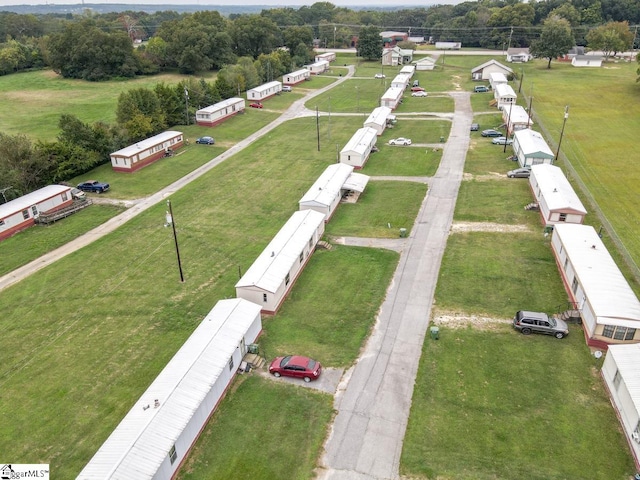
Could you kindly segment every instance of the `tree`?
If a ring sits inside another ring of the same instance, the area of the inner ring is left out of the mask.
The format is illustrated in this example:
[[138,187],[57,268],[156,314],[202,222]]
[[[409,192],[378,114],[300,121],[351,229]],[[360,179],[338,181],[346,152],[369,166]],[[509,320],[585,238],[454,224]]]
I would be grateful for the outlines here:
[[570,48],[574,46],[575,42],[573,34],[569,23],[566,19],[555,16],[551,16],[546,19],[539,39],[533,42],[530,48],[530,53],[536,57],[548,59],[548,68],[550,69],[552,60],[567,53]]
[[243,15],[235,20],[231,29],[231,36],[233,40],[233,46],[234,52],[238,57],[245,56],[251,56],[254,60],[261,54],[269,54],[273,49],[282,44],[281,37],[281,33],[278,27],[271,19],[257,15]]
[[154,92],[145,88],[138,88],[121,93],[119,97],[116,115],[119,125],[127,130],[131,141],[136,141],[141,140],[150,134],[154,134],[163,130],[167,127],[165,114],[161,107],[159,99]]
[[593,29],[587,34],[586,39],[590,48],[596,50],[602,50],[606,61],[610,55],[629,49],[632,46],[634,35],[629,29],[629,24],[626,22],[611,22]]
[[0,178],[2,182],[1,187],[12,187],[11,194],[20,196],[31,192],[49,183],[51,178],[51,165],[35,151],[32,143],[26,135],[20,134],[13,136],[0,132]]
[[382,39],[380,35],[380,30],[374,26],[365,26],[360,29],[357,46],[358,55],[368,60],[379,60],[382,56]]

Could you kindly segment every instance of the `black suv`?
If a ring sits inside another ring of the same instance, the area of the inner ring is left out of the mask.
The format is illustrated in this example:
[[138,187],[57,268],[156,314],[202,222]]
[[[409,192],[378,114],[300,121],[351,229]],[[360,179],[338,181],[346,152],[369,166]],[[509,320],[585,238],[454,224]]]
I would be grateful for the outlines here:
[[532,333],[538,333],[552,335],[559,339],[563,338],[569,334],[568,326],[563,320],[550,317],[546,313],[526,311],[518,311],[513,320],[513,327],[524,335],[528,335]]

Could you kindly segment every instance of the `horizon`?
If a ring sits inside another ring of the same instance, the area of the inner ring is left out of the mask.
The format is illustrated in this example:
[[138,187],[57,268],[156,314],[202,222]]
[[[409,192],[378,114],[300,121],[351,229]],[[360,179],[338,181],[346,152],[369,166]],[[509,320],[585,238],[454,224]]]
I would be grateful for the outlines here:
[[[62,6],[66,5],[71,6],[83,5],[87,6],[96,5],[165,5],[188,6],[261,6],[298,8],[304,6],[310,6],[319,2],[315,0],[294,0],[294,4],[281,0],[213,0],[180,2],[175,0],[105,0],[98,2],[86,2],[82,0],[75,1],[63,0],[38,0],[27,2],[23,0],[0,0],[0,8],[4,6],[23,6],[27,7],[57,5]],[[329,2],[338,7],[379,7],[383,6],[390,7],[388,0],[336,0]],[[438,4],[458,4],[462,0],[440,0],[431,4],[420,0],[403,0],[392,7],[397,8],[405,6],[414,8],[422,6],[432,6]]]

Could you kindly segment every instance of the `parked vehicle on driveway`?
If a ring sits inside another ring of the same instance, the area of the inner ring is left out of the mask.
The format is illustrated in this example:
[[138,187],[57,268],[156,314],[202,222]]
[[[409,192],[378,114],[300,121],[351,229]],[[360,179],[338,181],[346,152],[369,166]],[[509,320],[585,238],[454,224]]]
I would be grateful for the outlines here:
[[383,79],[387,77],[385,75],[381,73],[378,73],[374,75],[374,78],[377,79]]
[[481,135],[484,137],[496,137],[503,136],[503,135],[500,131],[493,129],[482,130]]
[[492,143],[494,144],[501,145],[511,145],[513,142],[513,140],[509,138],[502,136],[498,137],[496,137],[492,139]]
[[489,92],[489,87],[488,87],[484,85],[474,86],[474,92],[477,93],[484,93]]
[[411,139],[401,137],[389,140],[389,145],[411,145],[412,142]]
[[412,87],[411,90],[413,92],[425,91],[426,90],[422,87],[416,86],[414,87]]
[[320,363],[314,360],[304,356],[288,355],[290,356],[279,357],[275,358],[271,363],[269,367],[269,372],[276,377],[287,376],[298,378],[302,378],[306,383],[316,379],[320,376],[322,368]]
[[513,320],[513,327],[524,335],[528,335],[532,333],[538,333],[552,335],[559,339],[563,338],[569,334],[568,325],[562,320],[557,318],[549,317],[546,313],[526,311],[521,310],[517,312]]
[[417,92],[412,92],[411,96],[414,97],[427,97],[428,95],[429,94],[425,91],[415,91]]
[[96,180],[88,180],[77,185],[78,189],[84,192],[103,193],[110,189],[110,185],[107,183],[103,183]]
[[478,131],[479,129],[479,124],[477,123],[472,123],[470,129],[470,131]]
[[531,172],[529,168],[524,167],[522,168],[518,168],[507,172],[507,177],[512,178],[529,178]]
[[282,88],[282,92],[290,92],[292,91],[292,87],[289,85],[283,85]]

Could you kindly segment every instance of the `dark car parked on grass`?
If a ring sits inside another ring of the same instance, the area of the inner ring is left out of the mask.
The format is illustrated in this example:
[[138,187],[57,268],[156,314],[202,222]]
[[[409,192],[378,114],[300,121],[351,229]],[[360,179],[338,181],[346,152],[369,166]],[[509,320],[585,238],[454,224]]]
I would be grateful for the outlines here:
[[204,136],[204,137],[197,138],[196,141],[197,144],[204,144],[211,145],[215,144],[215,141],[213,137],[208,136]]
[[283,357],[278,357],[273,360],[269,367],[269,372],[276,377],[287,376],[298,378],[302,378],[306,382],[310,382],[311,380],[315,380],[320,376],[322,368],[320,363],[307,357],[301,356],[290,355]]
[[494,129],[493,129],[482,130],[481,135],[484,137],[499,137],[504,135],[499,131]]
[[94,180],[88,180],[77,185],[78,189],[84,192],[103,193],[109,190],[110,186],[108,183],[104,183]]
[[544,313],[540,312],[522,311],[517,312],[513,320],[513,327],[524,335],[528,335],[532,333],[538,333],[552,335],[559,339],[563,338],[569,334],[568,326],[563,320],[551,317]]
[[477,123],[472,123],[470,129],[472,131],[478,131],[479,129],[479,124]]

